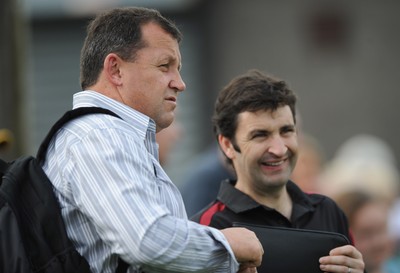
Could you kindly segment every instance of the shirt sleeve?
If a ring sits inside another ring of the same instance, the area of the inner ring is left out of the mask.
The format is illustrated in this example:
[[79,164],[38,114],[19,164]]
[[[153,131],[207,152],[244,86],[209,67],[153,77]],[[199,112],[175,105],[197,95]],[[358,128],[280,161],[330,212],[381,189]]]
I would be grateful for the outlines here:
[[151,156],[147,151],[141,140],[122,130],[112,129],[94,130],[68,149],[64,176],[70,183],[73,194],[74,202],[92,223],[102,240],[127,262],[133,265],[140,265],[145,271],[158,272],[237,272],[238,264],[229,245],[221,232],[213,228],[202,226],[176,214],[182,207],[180,198],[172,184],[157,180]]

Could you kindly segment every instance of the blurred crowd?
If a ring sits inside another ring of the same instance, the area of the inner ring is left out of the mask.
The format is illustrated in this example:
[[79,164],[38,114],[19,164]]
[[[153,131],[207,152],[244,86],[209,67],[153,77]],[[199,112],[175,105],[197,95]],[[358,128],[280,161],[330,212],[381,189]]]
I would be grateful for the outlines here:
[[326,163],[317,180],[317,186],[320,192],[334,199],[344,211],[348,218],[350,227],[357,247],[363,255],[367,271],[371,273],[389,273],[400,272],[400,230],[399,187],[400,182],[395,155],[385,141],[375,136],[362,134],[350,138],[339,147],[333,159]]

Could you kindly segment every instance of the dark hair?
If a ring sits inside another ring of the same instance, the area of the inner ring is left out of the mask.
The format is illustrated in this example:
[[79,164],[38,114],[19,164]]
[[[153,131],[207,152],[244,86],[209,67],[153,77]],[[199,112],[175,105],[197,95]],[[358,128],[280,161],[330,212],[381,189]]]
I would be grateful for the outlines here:
[[133,61],[136,57],[136,52],[147,45],[142,39],[141,27],[145,24],[152,22],[157,24],[179,42],[181,41],[182,35],[178,28],[172,22],[161,15],[157,10],[137,7],[130,7],[128,8],[116,8],[98,15],[95,19],[90,22],[87,28],[87,35],[81,53],[80,69],[81,73],[80,76],[81,86],[83,90],[97,82],[100,73],[103,68],[103,63],[106,56],[111,53],[115,53],[121,58],[126,61]]
[[293,115],[294,122],[296,122],[295,108],[296,98],[295,94],[290,90],[284,81],[268,76],[257,70],[253,69],[242,75],[236,77],[227,85],[222,89],[218,96],[215,106],[214,113],[212,119],[214,132],[217,137],[220,134],[228,138],[234,143],[234,137],[237,127],[237,119],[239,114],[246,111],[255,112],[261,110],[270,110],[274,111],[278,108],[287,105],[289,106]]

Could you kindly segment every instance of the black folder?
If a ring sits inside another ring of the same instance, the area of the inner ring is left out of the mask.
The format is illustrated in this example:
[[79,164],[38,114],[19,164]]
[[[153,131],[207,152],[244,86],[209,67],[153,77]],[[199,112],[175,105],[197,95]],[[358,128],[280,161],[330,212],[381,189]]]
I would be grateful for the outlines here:
[[338,233],[322,231],[275,227],[256,225],[241,223],[233,223],[233,226],[247,228],[255,232],[264,249],[264,253],[261,266],[257,268],[258,273],[321,273],[319,265],[319,258],[329,255],[330,250],[337,247],[350,244],[349,240],[343,235]]

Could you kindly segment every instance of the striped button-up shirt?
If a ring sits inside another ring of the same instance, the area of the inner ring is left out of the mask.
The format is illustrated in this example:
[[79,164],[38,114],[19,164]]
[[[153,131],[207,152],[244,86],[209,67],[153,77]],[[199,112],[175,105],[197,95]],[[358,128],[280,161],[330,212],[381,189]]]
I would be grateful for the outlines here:
[[93,114],[78,118],[65,125],[52,140],[47,153],[47,158],[43,168],[53,184],[56,195],[60,204],[68,235],[78,250],[88,261],[93,272],[115,272],[119,256],[130,265],[128,272],[237,272],[238,264],[227,241],[220,231],[188,221],[179,190],[171,181],[158,162],[158,147],[155,141],[155,124],[153,120],[125,105],[93,91],[83,91],[74,95],[73,108],[93,106],[106,108],[119,115],[122,119],[104,114]]

